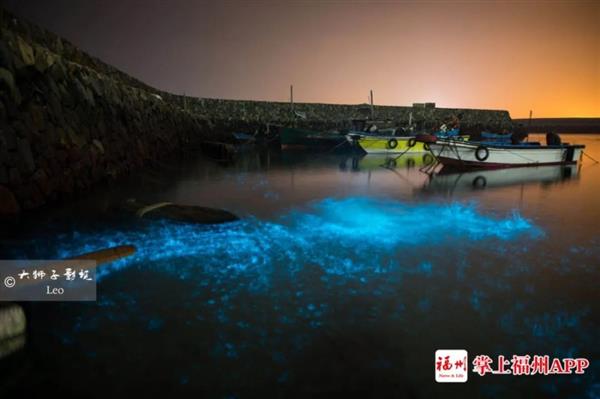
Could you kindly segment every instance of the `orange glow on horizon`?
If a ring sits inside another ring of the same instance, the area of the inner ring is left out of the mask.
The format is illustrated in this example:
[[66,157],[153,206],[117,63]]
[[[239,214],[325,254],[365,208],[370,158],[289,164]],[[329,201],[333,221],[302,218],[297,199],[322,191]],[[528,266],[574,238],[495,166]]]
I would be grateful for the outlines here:
[[369,90],[373,89],[375,103],[385,105],[410,105],[414,102],[435,102],[439,107],[507,109],[513,118],[526,118],[533,109],[533,117],[600,117],[600,0],[380,1],[299,0],[291,1],[259,0],[196,1],[174,0],[167,2],[118,2],[107,8],[103,2],[71,2],[69,7],[58,7],[50,2],[33,2],[28,6],[17,0],[5,0],[33,21],[65,37],[100,59],[157,88],[174,93],[211,98],[289,101],[289,86],[293,83],[295,101],[356,104],[368,101]]
[[[508,109],[513,118],[526,118],[532,109],[534,117],[600,117],[600,2],[520,2],[492,3],[408,2],[392,4],[335,4],[300,3],[291,7],[251,5],[258,20],[242,34],[235,28],[226,27],[226,34],[240,40],[225,51],[220,47],[213,52],[215,73],[222,65],[239,64],[226,78],[230,81],[224,93],[222,84],[211,88],[195,87],[195,95],[206,96],[287,101],[289,84],[294,84],[295,101],[303,102],[358,103],[367,101],[369,90],[373,88],[376,105],[409,105],[415,102],[434,102],[441,107]],[[245,35],[262,37],[261,42],[249,41]],[[261,22],[270,28],[257,26]]]

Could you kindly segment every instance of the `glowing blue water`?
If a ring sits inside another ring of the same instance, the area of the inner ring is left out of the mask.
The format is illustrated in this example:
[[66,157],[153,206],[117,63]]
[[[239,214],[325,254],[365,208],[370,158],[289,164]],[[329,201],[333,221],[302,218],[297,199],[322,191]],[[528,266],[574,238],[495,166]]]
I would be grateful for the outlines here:
[[[358,197],[342,199],[327,199],[310,204],[306,209],[292,211],[273,221],[264,221],[253,218],[234,223],[209,227],[165,222],[153,222],[138,230],[66,235],[59,238],[56,256],[65,257],[110,246],[132,244],[136,246],[138,252],[134,257],[100,269],[99,276],[104,277],[114,270],[134,264],[152,264],[156,266],[157,262],[192,257],[196,262],[158,262],[162,269],[183,278],[189,277],[198,267],[207,272],[232,276],[238,274],[256,274],[259,279],[256,284],[268,283],[268,277],[275,265],[284,266],[287,272],[295,273],[306,264],[319,265],[327,274],[344,275],[381,272],[402,265],[402,251],[419,246],[430,247],[433,251],[435,245],[463,245],[467,241],[496,240],[500,243],[523,236],[534,238],[542,236],[542,231],[517,213],[500,218],[480,214],[474,204],[409,204],[396,201]],[[423,273],[431,273],[431,265],[421,265]]]
[[[129,244],[137,246],[136,256],[100,268],[99,302],[71,310],[73,324],[52,331],[67,346],[94,344],[97,331],[127,331],[122,341],[147,355],[146,349],[164,336],[205,353],[199,367],[194,358],[176,347],[161,350],[184,364],[172,377],[181,385],[193,385],[199,376],[222,368],[229,377],[225,385],[235,384],[236,375],[253,375],[256,356],[264,356],[257,377],[270,379],[277,384],[301,384],[298,373],[314,367],[294,363],[312,351],[331,350],[331,341],[319,344],[322,336],[335,336],[346,357],[365,339],[353,330],[364,329],[377,337],[364,343],[357,358],[377,373],[390,373],[398,362],[399,352],[387,353],[388,346],[376,343],[400,336],[408,347],[420,344],[425,333],[431,343],[443,342],[445,325],[456,323],[474,323],[472,328],[462,328],[466,344],[491,355],[535,352],[579,357],[583,346],[594,340],[585,324],[590,310],[580,306],[578,313],[558,302],[552,311],[534,308],[537,281],[531,281],[532,265],[545,265],[545,261],[529,253],[529,247],[543,240],[545,232],[515,211],[502,215],[485,214],[473,203],[406,203],[393,200],[355,197],[317,201],[268,220],[250,217],[238,222],[213,227],[144,220],[128,228],[88,231],[58,236],[49,241],[42,256],[66,257],[110,246]],[[107,345],[85,353],[88,359],[112,359],[121,355]],[[496,337],[484,350],[479,338],[487,333]],[[337,357],[329,354],[323,357],[338,366]],[[136,331],[144,331],[144,340],[138,342]],[[515,295],[518,301],[505,300]],[[431,368],[425,358],[423,367]]]

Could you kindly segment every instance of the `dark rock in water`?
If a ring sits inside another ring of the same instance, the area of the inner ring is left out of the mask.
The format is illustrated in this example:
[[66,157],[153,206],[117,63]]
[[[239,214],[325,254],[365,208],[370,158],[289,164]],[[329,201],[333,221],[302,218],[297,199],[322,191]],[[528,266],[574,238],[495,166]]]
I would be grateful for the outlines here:
[[134,199],[129,199],[125,206],[126,210],[133,212],[140,218],[159,219],[167,219],[180,222],[202,224],[219,224],[240,220],[237,216],[225,210],[198,206],[179,205],[167,202],[152,204],[145,204]]

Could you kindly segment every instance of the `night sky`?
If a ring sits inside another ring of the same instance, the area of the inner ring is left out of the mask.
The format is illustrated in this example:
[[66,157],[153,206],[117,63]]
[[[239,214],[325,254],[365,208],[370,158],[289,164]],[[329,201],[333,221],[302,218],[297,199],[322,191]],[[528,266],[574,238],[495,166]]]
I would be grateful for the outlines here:
[[531,108],[535,117],[600,116],[600,1],[462,2],[351,2],[191,1],[62,0],[56,1],[0,0],[0,4],[18,15],[59,34],[100,59],[159,89],[202,97],[288,101],[290,83],[294,84],[295,100],[301,102],[358,103],[367,101],[369,89],[374,89],[375,103],[405,105],[415,102],[435,101],[439,106],[508,109],[513,117],[527,117]]

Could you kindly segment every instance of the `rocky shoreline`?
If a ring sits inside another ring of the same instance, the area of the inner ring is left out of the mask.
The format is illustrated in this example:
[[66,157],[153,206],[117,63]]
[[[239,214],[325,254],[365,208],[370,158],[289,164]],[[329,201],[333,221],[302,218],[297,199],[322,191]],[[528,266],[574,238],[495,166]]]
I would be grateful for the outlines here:
[[[302,126],[316,129],[349,128],[351,119],[364,115],[365,105],[295,104],[293,113],[289,103],[191,98],[159,91],[85,53],[72,44],[56,35],[0,9],[0,220],[15,218],[21,211],[37,208],[47,203],[67,198],[102,181],[109,181],[186,147],[191,141],[218,140],[225,132],[244,131],[252,133],[274,126]],[[433,124],[455,115],[460,115],[463,126],[485,126],[498,129],[511,127],[512,123],[507,111],[376,106],[372,109],[377,118],[405,122],[410,116]]]

